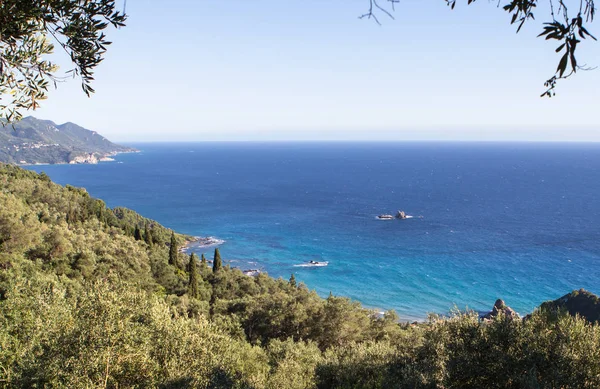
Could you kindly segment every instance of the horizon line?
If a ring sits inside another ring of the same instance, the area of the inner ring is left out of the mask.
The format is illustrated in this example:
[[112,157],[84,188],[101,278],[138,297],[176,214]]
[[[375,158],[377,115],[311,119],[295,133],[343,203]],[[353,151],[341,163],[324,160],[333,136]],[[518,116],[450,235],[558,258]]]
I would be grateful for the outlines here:
[[515,144],[522,143],[550,143],[555,144],[559,143],[580,144],[600,144],[600,140],[553,140],[501,139],[478,140],[474,139],[387,139],[366,140],[346,139],[237,139],[233,140],[221,139],[207,139],[203,140],[116,140],[112,142],[133,143],[143,144],[152,143],[166,143],[171,144],[194,143],[511,143]]

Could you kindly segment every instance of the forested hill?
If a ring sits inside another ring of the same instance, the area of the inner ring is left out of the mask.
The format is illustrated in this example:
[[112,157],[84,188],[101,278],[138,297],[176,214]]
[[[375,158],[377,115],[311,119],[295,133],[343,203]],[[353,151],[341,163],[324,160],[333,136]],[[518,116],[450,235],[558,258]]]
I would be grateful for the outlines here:
[[331,295],[324,300],[293,278],[276,280],[262,273],[254,278],[229,267],[218,251],[210,258],[183,255],[178,249],[186,238],[128,209],[108,209],[102,201],[91,198],[84,189],[55,185],[47,176],[0,163],[0,388],[235,388],[244,389],[309,388],[600,388],[600,326],[570,315],[559,306],[536,310],[525,321],[499,312],[488,320],[480,320],[476,314],[458,312],[448,317],[432,316],[428,322],[414,325],[400,324],[392,311],[380,317],[348,299]]
[[19,164],[54,163],[95,163],[116,153],[137,151],[135,149],[114,144],[96,132],[88,130],[73,123],[66,123],[58,125],[48,120],[42,120],[29,116],[16,123],[0,126],[0,162]]

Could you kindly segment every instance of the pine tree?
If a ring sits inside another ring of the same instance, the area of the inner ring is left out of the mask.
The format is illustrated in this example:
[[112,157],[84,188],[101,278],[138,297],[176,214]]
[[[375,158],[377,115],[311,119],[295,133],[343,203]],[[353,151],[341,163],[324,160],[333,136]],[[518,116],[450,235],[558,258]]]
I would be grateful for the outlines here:
[[292,273],[290,278],[289,281],[290,286],[295,287],[297,286],[297,281],[296,283],[295,275]]
[[188,291],[189,296],[193,298],[199,298],[198,281],[198,271],[196,261],[197,261],[196,256],[193,252],[190,256],[188,267],[189,276]]
[[149,229],[148,228],[148,224],[145,224],[144,239],[146,243],[150,246],[152,246],[152,237]]
[[136,224],[134,232],[134,237],[136,241],[138,241],[142,239],[141,232],[138,226]]
[[213,267],[213,273],[215,273],[220,270],[221,270],[222,266],[222,262],[219,250],[217,247],[215,250],[214,256]]
[[169,264],[171,265],[178,266],[178,258],[177,260],[178,254],[178,250],[177,243],[174,232],[172,232],[170,243],[169,256]]

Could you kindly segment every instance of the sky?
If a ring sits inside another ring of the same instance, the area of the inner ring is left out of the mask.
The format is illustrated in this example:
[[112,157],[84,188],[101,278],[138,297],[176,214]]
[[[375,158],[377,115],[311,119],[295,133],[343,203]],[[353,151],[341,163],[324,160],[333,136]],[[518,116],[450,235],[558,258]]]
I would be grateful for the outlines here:
[[[542,6],[537,10],[536,20],[517,34],[508,14],[496,7],[496,2],[480,1],[467,7],[465,0],[451,11],[444,1],[403,0],[396,7],[393,20],[380,13],[381,25],[358,17],[368,9],[368,0],[127,0],[126,8],[129,17],[126,28],[107,31],[113,43],[95,74],[95,94],[89,99],[82,93],[78,79],[59,84],[39,110],[24,113],[61,123],[72,121],[116,141],[309,140],[455,140],[600,141],[600,70],[581,72],[559,84],[556,98],[540,98],[544,81],[554,73],[560,57],[553,49],[559,44],[536,38],[549,15]],[[593,66],[600,66],[600,42],[588,41],[580,45],[578,62]],[[59,52],[55,57],[64,71],[71,67]],[[599,23],[594,23],[590,32],[600,36]]]

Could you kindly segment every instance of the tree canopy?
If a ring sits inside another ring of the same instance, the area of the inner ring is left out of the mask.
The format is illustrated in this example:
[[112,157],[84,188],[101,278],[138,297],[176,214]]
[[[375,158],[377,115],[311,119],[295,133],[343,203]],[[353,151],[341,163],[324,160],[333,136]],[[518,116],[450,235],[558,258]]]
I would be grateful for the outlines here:
[[125,25],[126,14],[117,10],[115,0],[1,0],[0,5],[0,118],[10,121],[21,119],[21,110],[36,109],[39,105],[39,101],[47,98],[48,85],[66,78],[57,76],[58,66],[48,56],[54,52],[56,44],[67,53],[74,67],[65,73],[81,79],[83,92],[89,96],[94,90],[91,85],[95,68],[102,62],[107,46],[111,44],[104,33],[108,26],[120,27]]

